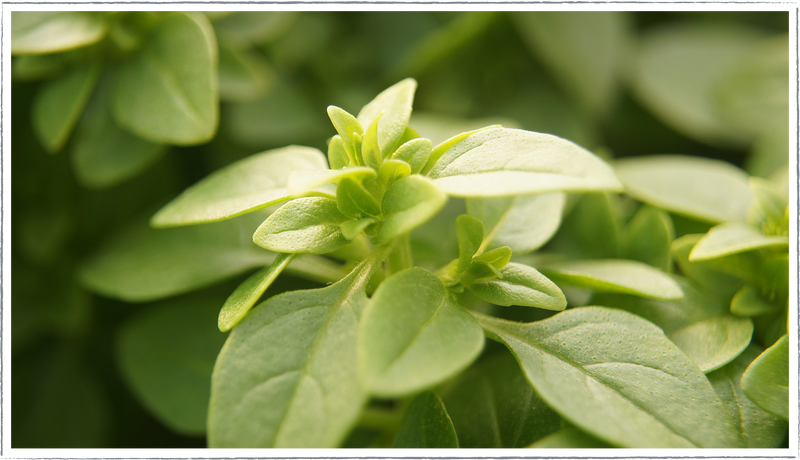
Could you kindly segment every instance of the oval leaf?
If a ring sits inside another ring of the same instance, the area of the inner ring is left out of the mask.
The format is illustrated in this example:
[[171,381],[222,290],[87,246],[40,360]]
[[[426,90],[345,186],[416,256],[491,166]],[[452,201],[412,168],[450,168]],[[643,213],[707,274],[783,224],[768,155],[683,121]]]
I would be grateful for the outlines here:
[[381,212],[380,206],[373,196],[358,182],[350,178],[345,177],[341,179],[337,187],[336,194],[336,199],[339,209],[346,215],[352,218],[357,219],[370,216],[375,217],[379,216]]
[[506,306],[513,305],[535,307],[550,310],[561,311],[566,307],[567,303],[563,293],[553,282],[533,268],[526,265],[515,263],[509,263],[499,270],[503,278],[497,278],[479,281],[469,286],[475,295],[486,301],[497,305]]
[[456,433],[451,420],[440,398],[434,392],[426,391],[414,398],[407,408],[397,432],[392,447],[396,448],[455,448],[459,447]]
[[403,161],[409,165],[411,174],[416,174],[420,172],[427,162],[433,147],[430,140],[421,138],[417,138],[409,141],[403,144],[392,154],[391,159]]
[[629,447],[736,447],[737,437],[724,406],[703,374],[655,325],[624,311],[598,307],[583,307],[562,312],[540,322],[522,324],[476,314],[479,321],[489,335],[507,345],[516,356],[537,393],[547,404],[576,426],[612,444]]
[[323,254],[347,245],[349,241],[342,234],[340,225],[348,219],[338,208],[335,200],[325,197],[310,197],[296,199],[284,205],[266,219],[253,235],[253,240],[257,245],[273,251],[287,253],[300,253]]
[[718,369],[740,354],[750,342],[753,334],[753,323],[749,319],[736,317],[729,315],[723,315],[713,317],[695,322],[685,327],[672,331],[667,334],[670,339],[694,361],[703,372],[708,372]]
[[382,208],[385,218],[378,232],[375,242],[379,243],[387,241],[407,233],[427,221],[437,213],[447,203],[447,195],[443,192],[432,182],[419,175],[414,175],[399,179],[385,192],[382,202]]
[[789,420],[789,344],[788,335],[784,335],[781,339],[761,354],[751,363],[742,376],[741,385],[748,398],[762,409],[785,420]]
[[103,13],[93,12],[65,11],[54,12],[38,11],[12,11],[11,16],[11,53],[15,55],[20,54],[35,54],[54,53],[84,46],[100,41],[106,35],[107,25],[103,18]]
[[402,271],[386,279],[375,292],[361,318],[359,329],[359,374],[365,387],[370,393],[381,396],[396,396],[410,394],[438,383],[466,368],[477,356],[483,348],[484,338],[479,325],[469,313],[458,304],[436,276],[426,270],[417,267]]
[[156,227],[165,227],[212,222],[227,219],[287,200],[291,196],[286,187],[288,178],[291,173],[298,170],[327,170],[324,157],[320,151],[309,147],[292,146],[259,153],[231,164],[213,173],[189,188],[155,214],[150,223]]
[[610,167],[597,157],[573,143],[551,135],[499,127],[478,131],[460,140],[447,149],[436,162],[428,174],[448,194],[464,197],[491,197],[559,191],[585,191],[622,190]]
[[397,147],[406,129],[411,113],[414,94],[418,83],[412,77],[399,82],[383,91],[370,102],[362,108],[357,117],[362,126],[369,126],[380,112],[384,112],[378,124],[378,140],[381,151],[384,158],[393,152]]
[[713,259],[733,254],[759,249],[788,248],[789,240],[787,236],[767,236],[747,225],[735,223],[726,223],[714,227],[699,240],[689,255],[689,261],[699,261]]
[[602,292],[618,292],[639,295],[644,297],[660,299],[679,299],[683,297],[681,289],[671,278],[659,270],[640,262],[635,261],[618,259],[619,260],[593,260],[566,262],[548,265],[547,269],[541,268],[548,276],[557,282],[561,282]]

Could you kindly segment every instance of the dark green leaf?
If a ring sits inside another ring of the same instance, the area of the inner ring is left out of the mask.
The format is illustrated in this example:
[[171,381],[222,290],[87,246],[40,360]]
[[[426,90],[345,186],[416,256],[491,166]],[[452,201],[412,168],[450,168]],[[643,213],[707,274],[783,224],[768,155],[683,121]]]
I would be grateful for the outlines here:
[[503,306],[509,306],[513,305],[535,307],[550,310],[561,311],[566,307],[567,303],[563,293],[553,282],[533,268],[526,265],[514,263],[509,263],[500,269],[501,278],[487,279],[476,282],[469,286],[475,295],[488,302]]
[[385,192],[382,202],[382,208],[385,218],[379,229],[376,239],[376,243],[385,242],[407,233],[425,222],[435,215],[447,202],[447,195],[438,188],[433,182],[417,174],[399,179]]
[[106,33],[107,27],[102,13],[74,11],[14,11],[11,15],[11,50],[12,54],[42,54],[59,52],[92,44],[101,40]]
[[244,49],[238,49],[220,42],[219,49],[219,91],[220,99],[231,102],[244,102],[256,100],[265,94],[273,84],[276,77],[275,72],[267,61],[257,53]]
[[669,273],[672,269],[671,244],[674,238],[675,233],[672,222],[668,213],[653,207],[645,205],[638,210],[625,229],[621,241],[621,256],[626,259],[635,260],[645,263]]
[[323,254],[344,246],[350,242],[341,233],[340,224],[347,220],[346,216],[339,211],[336,200],[325,197],[309,197],[296,199],[285,204],[265,220],[258,228],[253,236],[253,241],[259,246],[277,252]]
[[459,448],[455,430],[448,414],[440,398],[433,392],[427,391],[422,393],[413,399],[406,410],[392,445],[393,448]]
[[789,420],[789,342],[788,335],[784,335],[781,339],[766,350],[753,361],[744,372],[741,379],[741,385],[746,396],[758,406],[764,410],[785,420]]
[[610,194],[585,194],[579,198],[561,224],[558,232],[552,239],[548,247],[556,251],[577,259],[607,259],[619,257],[620,247],[620,227],[617,197]]
[[287,31],[295,21],[300,13],[293,11],[239,11],[230,13],[218,19],[212,19],[215,31],[221,39],[233,45],[240,46],[262,45],[273,41]]

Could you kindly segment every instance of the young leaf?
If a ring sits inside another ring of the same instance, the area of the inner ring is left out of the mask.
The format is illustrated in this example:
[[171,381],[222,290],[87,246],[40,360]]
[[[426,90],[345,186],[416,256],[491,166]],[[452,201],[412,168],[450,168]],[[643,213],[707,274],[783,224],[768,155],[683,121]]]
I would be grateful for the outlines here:
[[214,326],[214,318],[219,307],[219,298],[206,298],[166,302],[142,312],[123,324],[118,336],[116,352],[121,371],[126,382],[147,409],[168,427],[184,435],[201,436],[205,433],[211,374],[215,360],[226,338]]
[[339,210],[346,215],[352,218],[357,219],[370,216],[375,217],[380,216],[381,212],[380,206],[373,196],[358,182],[348,177],[341,179],[337,187],[336,194],[336,200]]
[[672,255],[681,271],[688,278],[702,286],[711,292],[715,292],[724,297],[730,298],[745,284],[737,277],[730,275],[715,268],[704,262],[690,262],[688,258],[693,248],[696,244],[704,235],[700,234],[687,234],[673,241],[671,248]]
[[41,54],[54,53],[93,44],[101,40],[107,32],[107,26],[102,13],[74,11],[12,11],[11,16],[11,51],[12,55],[23,54]]
[[418,175],[414,175],[399,179],[385,192],[382,202],[382,208],[385,218],[379,229],[375,242],[382,243],[407,233],[425,222],[435,215],[445,204],[448,196],[438,188],[433,182]]
[[328,151],[327,156],[330,167],[330,169],[336,170],[341,169],[347,166],[354,166],[350,162],[350,160],[344,147],[344,142],[340,136],[336,135],[330,139],[328,146]]
[[221,332],[227,332],[240,322],[272,283],[296,255],[292,254],[278,254],[270,265],[263,268],[252,275],[235,289],[232,294],[228,297],[219,313],[218,320],[218,327]]
[[50,81],[39,91],[33,104],[33,126],[39,140],[49,153],[57,153],[67,141],[70,134],[79,120],[100,76],[100,65],[89,65],[79,67],[54,80]]
[[383,113],[381,110],[377,115],[373,121],[372,121],[364,135],[362,142],[362,155],[365,165],[376,170],[380,168],[383,158],[378,141],[378,124]]
[[427,162],[432,150],[432,144],[430,140],[421,138],[417,138],[404,143],[391,155],[391,159],[396,160],[400,160],[406,163],[410,166],[410,174],[416,174],[420,172]]
[[355,147],[356,139],[354,136],[360,136],[364,134],[362,126],[357,119],[346,111],[336,106],[329,106],[327,110],[328,115],[333,125],[343,142],[343,145],[352,163],[363,166],[363,159],[360,157],[361,151]]
[[456,379],[455,383],[450,390],[445,393],[443,398],[458,435],[460,447],[467,448],[517,448],[526,446],[532,442],[558,430],[560,417],[541,400],[523,374],[513,356],[509,352],[501,351],[480,359]]
[[284,205],[266,219],[258,228],[253,236],[253,241],[259,246],[277,252],[323,254],[347,245],[349,241],[342,235],[340,224],[349,219],[338,209],[336,200],[325,197],[308,197],[293,200]]
[[780,340],[762,353],[747,368],[741,378],[741,386],[747,398],[764,410],[785,420],[789,420],[789,342],[788,335],[784,335]]
[[291,172],[288,178],[286,187],[289,193],[294,196],[300,196],[308,193],[321,186],[328,184],[337,182],[344,178],[350,178],[356,180],[362,181],[376,177],[376,172],[372,168],[360,166],[354,166],[336,170],[320,169],[299,170]]
[[411,169],[409,165],[403,161],[400,160],[388,159],[381,164],[379,172],[379,177],[383,185],[387,188],[394,184],[398,180],[411,174]]
[[212,376],[208,424],[208,444],[215,448],[245,447],[252,448],[277,447],[338,447],[355,421],[367,397],[359,382],[356,362],[358,333],[358,318],[368,301],[364,291],[371,274],[392,248],[380,247],[346,277],[332,286],[320,289],[287,292],[273,297],[254,308],[231,333],[217,359]]
[[344,222],[340,225],[342,234],[347,240],[351,241],[355,239],[361,232],[365,230],[368,226],[378,222],[375,218],[369,217],[358,220],[348,220]]
[[488,248],[494,248],[502,246],[509,246],[516,255],[534,251],[546,243],[555,233],[559,227],[565,202],[565,194],[560,192],[537,195],[479,199],[466,199],[467,212],[481,221],[484,225],[486,232],[483,244]]
[[578,448],[599,449],[612,448],[613,446],[595,438],[575,427],[563,421],[562,426],[560,430],[526,447],[529,448],[548,448],[571,449]]
[[707,260],[758,249],[787,248],[790,240],[785,236],[767,236],[747,225],[736,223],[725,223],[714,227],[698,241],[689,255],[689,262]]
[[708,374],[707,377],[729,411],[731,418],[738,427],[739,439],[739,447],[746,448],[774,448],[779,446],[784,438],[788,423],[763,411],[746,397],[740,384],[740,380],[748,365],[759,355],[760,347],[752,345],[733,362],[720,369]]
[[537,394],[552,408],[576,426],[613,445],[633,447],[736,447],[736,435],[725,408],[706,378],[686,356],[666,338],[659,328],[636,316],[620,310],[597,307],[583,307],[565,311],[539,322],[525,324],[474,314],[489,336],[504,343],[514,353]]
[[466,368],[477,356],[483,348],[484,338],[479,326],[468,312],[459,305],[434,274],[418,267],[399,272],[387,279],[379,286],[360,319],[358,353],[359,376],[368,392],[380,396],[396,396],[410,394],[438,383]]
[[384,112],[378,124],[378,142],[384,159],[397,148],[407,127],[411,113],[414,94],[418,83],[413,79],[409,78],[399,82],[383,91],[370,102],[362,108],[357,117],[362,126],[369,126],[380,112]]
[[621,240],[621,256],[625,259],[640,261],[666,272],[670,272],[672,268],[671,246],[675,233],[669,214],[659,209],[646,205],[638,210],[626,227]]
[[616,174],[625,186],[625,192],[636,199],[664,209],[698,219],[717,223],[726,222],[745,222],[747,208],[753,196],[747,181],[748,177],[745,172],[729,163],[718,160],[677,155],[659,155],[653,156],[619,159],[615,165]]
[[526,265],[514,263],[509,263],[500,270],[501,278],[479,280],[469,286],[475,295],[486,301],[497,305],[506,306],[513,305],[535,307],[549,310],[562,311],[568,303],[561,290],[551,281],[535,269]]
[[287,188],[287,180],[291,173],[298,170],[327,170],[324,157],[318,150],[308,147],[290,146],[284,148],[263,152],[235,162],[215,172],[187,189],[153,216],[151,223],[154,227],[167,227],[212,222],[227,219],[287,200],[291,196]]
[[472,261],[472,259],[480,247],[483,240],[483,224],[477,219],[467,214],[458,216],[456,220],[456,226],[459,254],[457,269],[459,273],[464,272],[468,267]]
[[683,293],[678,285],[668,276],[661,271],[643,263],[630,260],[615,259],[617,260],[593,260],[564,262],[550,265],[542,270],[555,281],[603,292],[614,292],[627,293],[655,299],[679,299],[683,297]]
[[134,58],[124,62],[116,73],[111,106],[115,119],[120,125],[143,138],[159,143],[182,145],[193,145],[209,141],[216,133],[218,122],[217,44],[212,27],[204,15],[197,13],[177,13],[169,13],[156,27],[143,47]]
[[464,138],[447,149],[433,166],[427,175],[449,194],[464,197],[494,197],[521,194],[530,194],[557,191],[600,191],[605,190],[618,191],[622,189],[611,168],[594,155],[570,142],[554,136],[522,130],[502,128],[480,130]]
[[745,284],[734,296],[731,302],[730,310],[732,314],[739,316],[757,316],[766,314],[774,311],[777,307],[776,305],[763,298],[758,287],[751,284]]
[[451,420],[440,398],[434,392],[426,391],[414,398],[407,408],[397,432],[392,447],[396,448],[455,448],[459,447],[456,433]]
[[424,175],[428,175],[430,171],[445,152],[447,152],[450,148],[464,139],[478,132],[502,127],[498,124],[483,127],[458,134],[452,136],[438,144],[432,151],[426,163],[421,172]]

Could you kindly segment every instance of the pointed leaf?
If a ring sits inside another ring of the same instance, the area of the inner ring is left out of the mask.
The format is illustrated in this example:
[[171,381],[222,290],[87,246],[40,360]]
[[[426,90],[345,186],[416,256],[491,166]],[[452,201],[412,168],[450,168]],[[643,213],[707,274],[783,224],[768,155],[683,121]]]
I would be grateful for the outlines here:
[[618,310],[599,307],[582,307],[562,312],[539,322],[523,324],[475,314],[489,336],[503,342],[514,353],[537,393],[547,404],[576,426],[603,440],[619,446],[638,447],[736,447],[737,439],[725,408],[706,378],[686,356],[666,338],[658,327],[632,314]]
[[370,393],[380,396],[396,396],[410,394],[441,382],[466,368],[477,356],[483,348],[484,339],[480,327],[466,310],[459,305],[434,274],[421,268],[415,267],[397,273],[381,283],[363,314],[359,326],[359,374],[365,387]]
[[349,241],[341,234],[340,224],[349,219],[338,209],[336,200],[325,197],[309,197],[296,199],[284,205],[266,219],[258,228],[253,236],[253,241],[259,246],[277,252],[323,254],[347,245]]
[[399,179],[385,192],[382,202],[382,208],[385,218],[378,232],[376,243],[385,242],[409,232],[434,216],[445,204],[448,196],[443,192],[431,181],[421,176],[414,175]]
[[365,132],[362,144],[362,155],[365,165],[376,170],[380,168],[383,158],[378,141],[378,124],[380,119],[384,112],[381,110],[368,127],[367,131]]
[[733,254],[759,249],[788,248],[789,242],[788,236],[767,236],[747,225],[735,223],[726,223],[714,227],[698,241],[689,255],[689,261],[699,261],[713,259]]
[[352,163],[363,166],[363,159],[360,158],[361,150],[355,148],[356,138],[353,136],[360,136],[364,134],[363,127],[356,118],[346,111],[336,106],[329,106],[327,110],[328,115],[333,125],[343,142],[343,145]]
[[410,174],[416,174],[420,172],[427,162],[433,147],[431,141],[427,139],[417,138],[409,141],[403,144],[391,155],[391,159],[397,160],[401,160],[410,165]]
[[330,167],[330,169],[336,170],[341,169],[347,166],[353,166],[350,162],[349,158],[345,149],[342,137],[337,135],[331,138],[329,142],[327,156]]
[[638,210],[626,227],[621,242],[621,256],[626,259],[639,261],[669,273],[672,268],[671,246],[675,232],[669,214],[659,209],[645,205]]
[[456,226],[459,254],[457,269],[459,273],[465,271],[471,262],[473,257],[478,250],[483,240],[483,224],[477,219],[468,215],[460,215],[456,220]]
[[283,270],[296,255],[292,254],[278,254],[270,265],[263,268],[252,275],[236,288],[232,294],[228,297],[218,315],[218,327],[220,331],[227,332],[239,323]]
[[324,157],[318,150],[307,147],[292,146],[259,153],[233,163],[213,173],[189,188],[155,214],[151,222],[154,227],[164,227],[211,222],[227,219],[287,200],[290,196],[287,186],[287,180],[291,173],[298,170],[327,170]]
[[54,53],[84,46],[100,41],[106,33],[107,25],[103,18],[102,13],[73,11],[13,11],[11,15],[11,54],[37,54]]
[[339,208],[344,214],[352,218],[357,219],[369,216],[375,217],[380,216],[381,212],[380,206],[373,196],[358,182],[346,176],[340,180],[336,190],[336,201]]
[[376,172],[371,168],[360,166],[354,166],[341,169],[317,169],[299,170],[292,172],[289,176],[286,187],[291,195],[298,196],[308,193],[321,186],[328,184],[337,182],[344,178],[350,178],[361,181],[376,177]]
[[370,102],[362,108],[357,117],[362,126],[369,126],[382,110],[384,113],[378,125],[378,142],[384,158],[393,152],[397,147],[407,127],[411,113],[414,94],[418,83],[413,79],[409,78],[399,82],[383,91]]
[[218,122],[217,44],[212,27],[204,15],[197,13],[176,13],[168,15],[156,26],[146,43],[134,58],[125,61],[116,74],[111,106],[115,119],[120,125],[141,137],[155,142],[179,145],[195,145],[209,141],[216,133]]
[[448,414],[440,398],[434,392],[426,391],[414,398],[406,409],[392,445],[393,448],[455,448],[459,447],[455,430]]
[[515,263],[509,263],[499,271],[503,277],[479,281],[469,286],[475,295],[486,301],[497,305],[506,306],[513,305],[535,307],[550,310],[561,311],[566,307],[567,303],[563,293],[553,282],[533,268],[526,265]]
[[436,162],[428,174],[448,194],[465,197],[494,197],[521,194],[529,194],[559,191],[587,191],[622,190],[610,167],[591,153],[566,140],[550,135],[506,128],[493,128],[475,132],[451,146]]
[[616,259],[618,260],[593,260],[566,262],[548,265],[547,269],[541,268],[549,277],[557,282],[561,282],[602,292],[617,292],[633,294],[656,299],[679,299],[684,297],[680,287],[668,276],[661,271],[640,262],[628,260]]
[[747,368],[741,378],[741,386],[748,398],[762,409],[785,420],[789,420],[789,342],[788,335],[784,335],[780,340],[762,353]]

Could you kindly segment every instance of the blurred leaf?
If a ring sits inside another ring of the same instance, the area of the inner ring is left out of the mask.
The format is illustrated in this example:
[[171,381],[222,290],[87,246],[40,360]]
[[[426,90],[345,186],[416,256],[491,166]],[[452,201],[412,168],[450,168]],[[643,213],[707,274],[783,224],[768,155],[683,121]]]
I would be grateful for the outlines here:
[[549,264],[541,269],[545,274],[556,282],[560,282],[601,292],[617,292],[631,294],[650,298],[671,300],[683,298],[683,294],[679,286],[667,275],[663,272],[641,262],[621,259],[612,259],[608,260],[595,260],[573,261]]
[[777,249],[788,248],[789,242],[788,236],[768,236],[745,224],[733,223],[724,223],[714,227],[699,240],[689,255],[689,261],[698,261],[707,260],[759,249]]
[[413,79],[407,78],[393,85],[382,92],[362,108],[357,117],[360,124],[365,127],[369,126],[382,110],[383,114],[378,123],[378,142],[384,158],[394,152],[399,145],[401,138],[405,131],[411,114],[414,95],[418,83]]
[[273,251],[285,253],[299,253],[322,254],[333,251],[346,245],[350,242],[342,235],[340,225],[348,219],[338,208],[336,200],[326,197],[308,197],[293,200],[282,206],[265,220],[254,233],[253,240],[257,245]]
[[419,133],[421,137],[431,140],[432,144],[436,146],[449,139],[459,134],[477,130],[484,127],[496,125],[501,125],[508,128],[520,128],[519,124],[513,120],[505,118],[464,119],[437,113],[420,112],[415,110],[412,114],[409,123],[409,125],[414,127]]
[[731,302],[730,310],[732,314],[739,316],[757,316],[766,314],[775,311],[778,306],[770,302],[761,295],[761,289],[751,284],[745,284],[734,296]]
[[770,130],[757,137],[744,163],[744,168],[752,175],[767,178],[784,167],[788,167],[789,156],[790,154],[789,137],[783,128],[779,126],[776,129]]
[[269,43],[275,40],[285,33],[294,23],[299,13],[292,11],[240,11],[231,13],[219,18],[212,18],[214,29],[219,36],[220,40],[239,47],[251,45],[261,45]]
[[414,398],[406,409],[392,445],[393,448],[459,448],[455,430],[448,414],[440,398],[434,392],[426,391]]
[[202,436],[206,430],[206,419],[212,371],[216,357],[226,338],[216,327],[215,320],[221,299],[213,298],[187,299],[165,302],[141,312],[126,322],[121,328],[117,338],[117,361],[125,381],[144,406],[160,421],[171,429],[188,436]]
[[596,449],[611,448],[614,447],[591,436],[577,428],[562,421],[562,426],[560,430],[526,447],[533,448],[555,448],[566,449],[581,448]]
[[193,145],[209,141],[216,133],[219,115],[218,110],[218,86],[216,70],[218,59],[217,45],[213,30],[207,18],[199,13],[170,13],[155,27],[144,46],[135,57],[124,62],[119,68],[115,76],[111,107],[115,120],[123,127],[144,138],[155,142],[180,145]]
[[696,262],[690,262],[688,258],[693,248],[704,235],[700,234],[687,234],[673,241],[671,250],[676,263],[684,275],[710,292],[714,292],[723,298],[731,298],[737,290],[742,287],[743,281],[739,278],[719,270],[705,262],[700,261]]
[[344,178],[349,178],[362,181],[376,177],[376,173],[372,168],[361,166],[353,166],[337,170],[322,168],[317,168],[299,169],[290,174],[287,181],[287,190],[293,195],[298,196],[309,192],[323,185],[338,182]]
[[220,99],[227,102],[245,102],[255,100],[266,94],[274,83],[275,78],[275,72],[268,62],[258,54],[249,50],[241,50],[228,46],[222,41],[219,46],[219,87]]
[[11,73],[14,80],[26,81],[50,78],[62,71],[66,64],[63,54],[49,54],[47,55],[24,55],[14,58],[12,61]]
[[621,257],[626,259],[635,260],[646,263],[668,273],[672,270],[671,244],[674,238],[675,232],[669,214],[659,209],[646,205],[641,207],[628,223],[621,239]]
[[107,25],[104,19],[104,13],[96,12],[64,11],[12,11],[11,50],[12,54],[41,54],[52,53],[89,45],[102,39],[106,32]]
[[784,335],[780,340],[762,353],[748,366],[741,378],[741,385],[747,397],[762,409],[785,420],[789,420],[789,344],[788,335]]
[[573,258],[582,259],[606,259],[619,257],[620,245],[619,199],[616,195],[607,194],[585,194],[578,197],[577,201],[562,222],[556,234],[551,241],[548,248]]
[[457,236],[455,223],[457,216],[465,212],[464,200],[450,198],[446,203],[442,210],[425,223],[413,230],[410,234],[410,241],[413,251],[413,259],[417,265],[434,271],[447,264],[458,256]]
[[385,192],[381,205],[385,218],[378,231],[376,243],[385,242],[409,232],[432,218],[447,203],[447,195],[443,192],[431,181],[419,175],[413,175],[398,180]]

